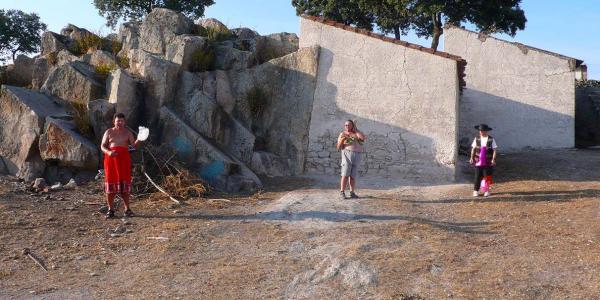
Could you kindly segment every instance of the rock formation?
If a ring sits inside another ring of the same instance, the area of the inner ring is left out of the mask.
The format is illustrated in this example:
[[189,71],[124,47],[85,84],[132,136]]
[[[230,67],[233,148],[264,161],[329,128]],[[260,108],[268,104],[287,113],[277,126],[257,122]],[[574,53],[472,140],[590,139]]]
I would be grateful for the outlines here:
[[[0,171],[11,173],[30,181],[43,175],[52,177],[62,170],[73,172],[93,171],[101,165],[98,147],[103,132],[111,126],[111,118],[116,111],[125,113],[130,127],[151,126],[151,142],[172,147],[189,170],[199,175],[216,188],[228,191],[252,190],[262,186],[258,175],[281,176],[302,173],[315,85],[319,48],[298,49],[298,38],[295,34],[281,33],[262,36],[247,28],[229,29],[216,19],[205,19],[194,22],[183,15],[167,9],[155,9],[141,23],[123,23],[117,34],[107,38],[99,37],[84,29],[69,24],[60,33],[46,32],[42,38],[42,53],[33,59],[20,58],[13,68],[20,72],[18,85],[30,87],[34,90],[3,85],[0,96]],[[81,119],[92,127],[89,133],[81,128]]]

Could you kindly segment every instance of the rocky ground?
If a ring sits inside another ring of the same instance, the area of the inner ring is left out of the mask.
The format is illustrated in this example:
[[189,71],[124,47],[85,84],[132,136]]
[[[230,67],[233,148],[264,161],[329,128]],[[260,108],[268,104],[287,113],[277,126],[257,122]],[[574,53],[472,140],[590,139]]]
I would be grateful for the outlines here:
[[[335,178],[303,178],[267,180],[265,191],[249,196],[212,195],[211,199],[195,199],[176,207],[167,200],[154,197],[137,198],[132,205],[138,217],[105,221],[97,211],[103,201],[99,183],[45,194],[26,192],[19,183],[3,176],[0,186],[0,298],[35,298],[39,299],[94,298],[256,299],[261,298],[312,299],[440,299],[448,298],[537,299],[591,299],[600,297],[600,183],[597,170],[600,165],[600,150],[536,151],[500,156],[493,196],[473,199],[466,169],[461,183],[446,185],[423,182],[412,183],[363,179],[359,200],[341,200],[336,198]],[[46,272],[23,252],[25,248],[46,267]]]

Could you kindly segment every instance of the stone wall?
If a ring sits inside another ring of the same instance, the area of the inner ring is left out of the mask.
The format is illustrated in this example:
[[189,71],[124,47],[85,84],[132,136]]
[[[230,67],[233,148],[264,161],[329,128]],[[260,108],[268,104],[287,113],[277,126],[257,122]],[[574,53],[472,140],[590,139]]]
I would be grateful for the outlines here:
[[485,122],[494,129],[491,133],[497,140],[501,151],[518,151],[530,148],[565,148],[574,146],[575,128],[575,74],[580,72],[581,61],[557,54],[516,43],[512,43],[454,27],[449,27],[444,30],[445,51],[462,57],[467,61],[466,72],[467,85],[460,102],[460,124],[459,137],[461,146],[467,148],[476,132],[474,125]]
[[429,176],[446,180],[454,179],[457,154],[457,139],[458,103],[460,79],[459,72],[462,61],[457,57],[350,27],[310,17],[302,17],[301,22],[300,48],[318,44],[321,48],[309,135],[309,146],[305,168],[306,173],[329,174],[338,173],[340,168],[340,155],[335,148],[337,136],[343,129],[344,120],[355,120],[359,129],[367,135],[366,156],[360,173],[372,175],[409,178]]

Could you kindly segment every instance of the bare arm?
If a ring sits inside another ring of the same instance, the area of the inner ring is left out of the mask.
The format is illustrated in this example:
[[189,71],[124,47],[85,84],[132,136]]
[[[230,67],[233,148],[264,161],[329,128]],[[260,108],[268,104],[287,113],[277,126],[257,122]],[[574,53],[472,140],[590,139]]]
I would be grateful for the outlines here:
[[496,159],[497,153],[496,149],[493,149],[493,154],[491,163],[493,164],[491,165],[495,165],[496,163]]
[[474,162],[475,150],[476,149],[472,147],[471,151],[470,158],[469,162],[472,163]]
[[340,133],[340,135],[339,135],[336,147],[338,151],[343,149],[344,147],[344,141],[345,137],[344,133]]
[[362,141],[366,141],[366,137],[361,131],[357,130],[355,132],[357,138]]
[[108,132],[110,131],[108,130],[106,130],[103,136],[101,144],[101,151],[109,156],[113,156],[113,151],[110,150],[109,136]]
[[138,140],[134,138],[133,134],[130,130],[128,133],[129,133],[128,136],[129,134],[128,140],[131,145],[133,145],[133,147],[137,148],[137,146],[139,143],[139,141]]

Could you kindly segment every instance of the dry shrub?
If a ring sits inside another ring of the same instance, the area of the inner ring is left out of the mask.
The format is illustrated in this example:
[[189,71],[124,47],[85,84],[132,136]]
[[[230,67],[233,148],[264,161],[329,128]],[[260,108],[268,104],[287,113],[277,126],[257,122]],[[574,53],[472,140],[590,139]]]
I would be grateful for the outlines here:
[[206,31],[206,35],[207,39],[211,42],[215,42],[215,43],[224,41],[234,37],[233,33],[228,29],[224,28],[222,28],[210,27],[205,29]]
[[163,187],[167,191],[173,196],[185,199],[205,196],[209,191],[205,184],[195,176],[191,175],[188,170],[183,169],[179,173],[166,176],[163,182]]
[[71,105],[73,109],[73,120],[75,124],[75,128],[77,132],[86,137],[90,138],[94,138],[93,128],[89,119],[89,115],[88,110],[86,104],[76,102],[72,102]]
[[166,145],[156,146],[147,143],[141,152],[141,161],[134,163],[133,168],[134,183],[133,188],[134,193],[139,194],[150,194],[159,199],[165,195],[159,191],[149,182],[144,173],[148,174],[153,181],[162,188],[170,195],[179,199],[186,199],[204,197],[210,193],[210,186],[200,178],[187,170],[182,163],[177,160],[176,153],[172,148]]
[[56,52],[50,52],[52,53],[48,53],[46,57],[49,64],[53,66],[55,66],[58,62],[58,57]]
[[259,48],[257,52],[257,59],[259,64],[260,64],[264,63],[281,56],[276,47],[273,46],[268,44],[265,44]]
[[209,46],[205,49],[198,49],[192,53],[191,64],[190,62],[189,71],[192,72],[201,72],[210,71],[214,70],[215,66],[215,55],[214,48]]
[[130,62],[128,57],[124,56],[120,56],[118,57],[117,58],[117,62],[120,68],[127,69],[130,67]]
[[255,117],[261,117],[264,112],[269,102],[267,93],[259,87],[255,86],[247,92],[247,101],[251,114]]

